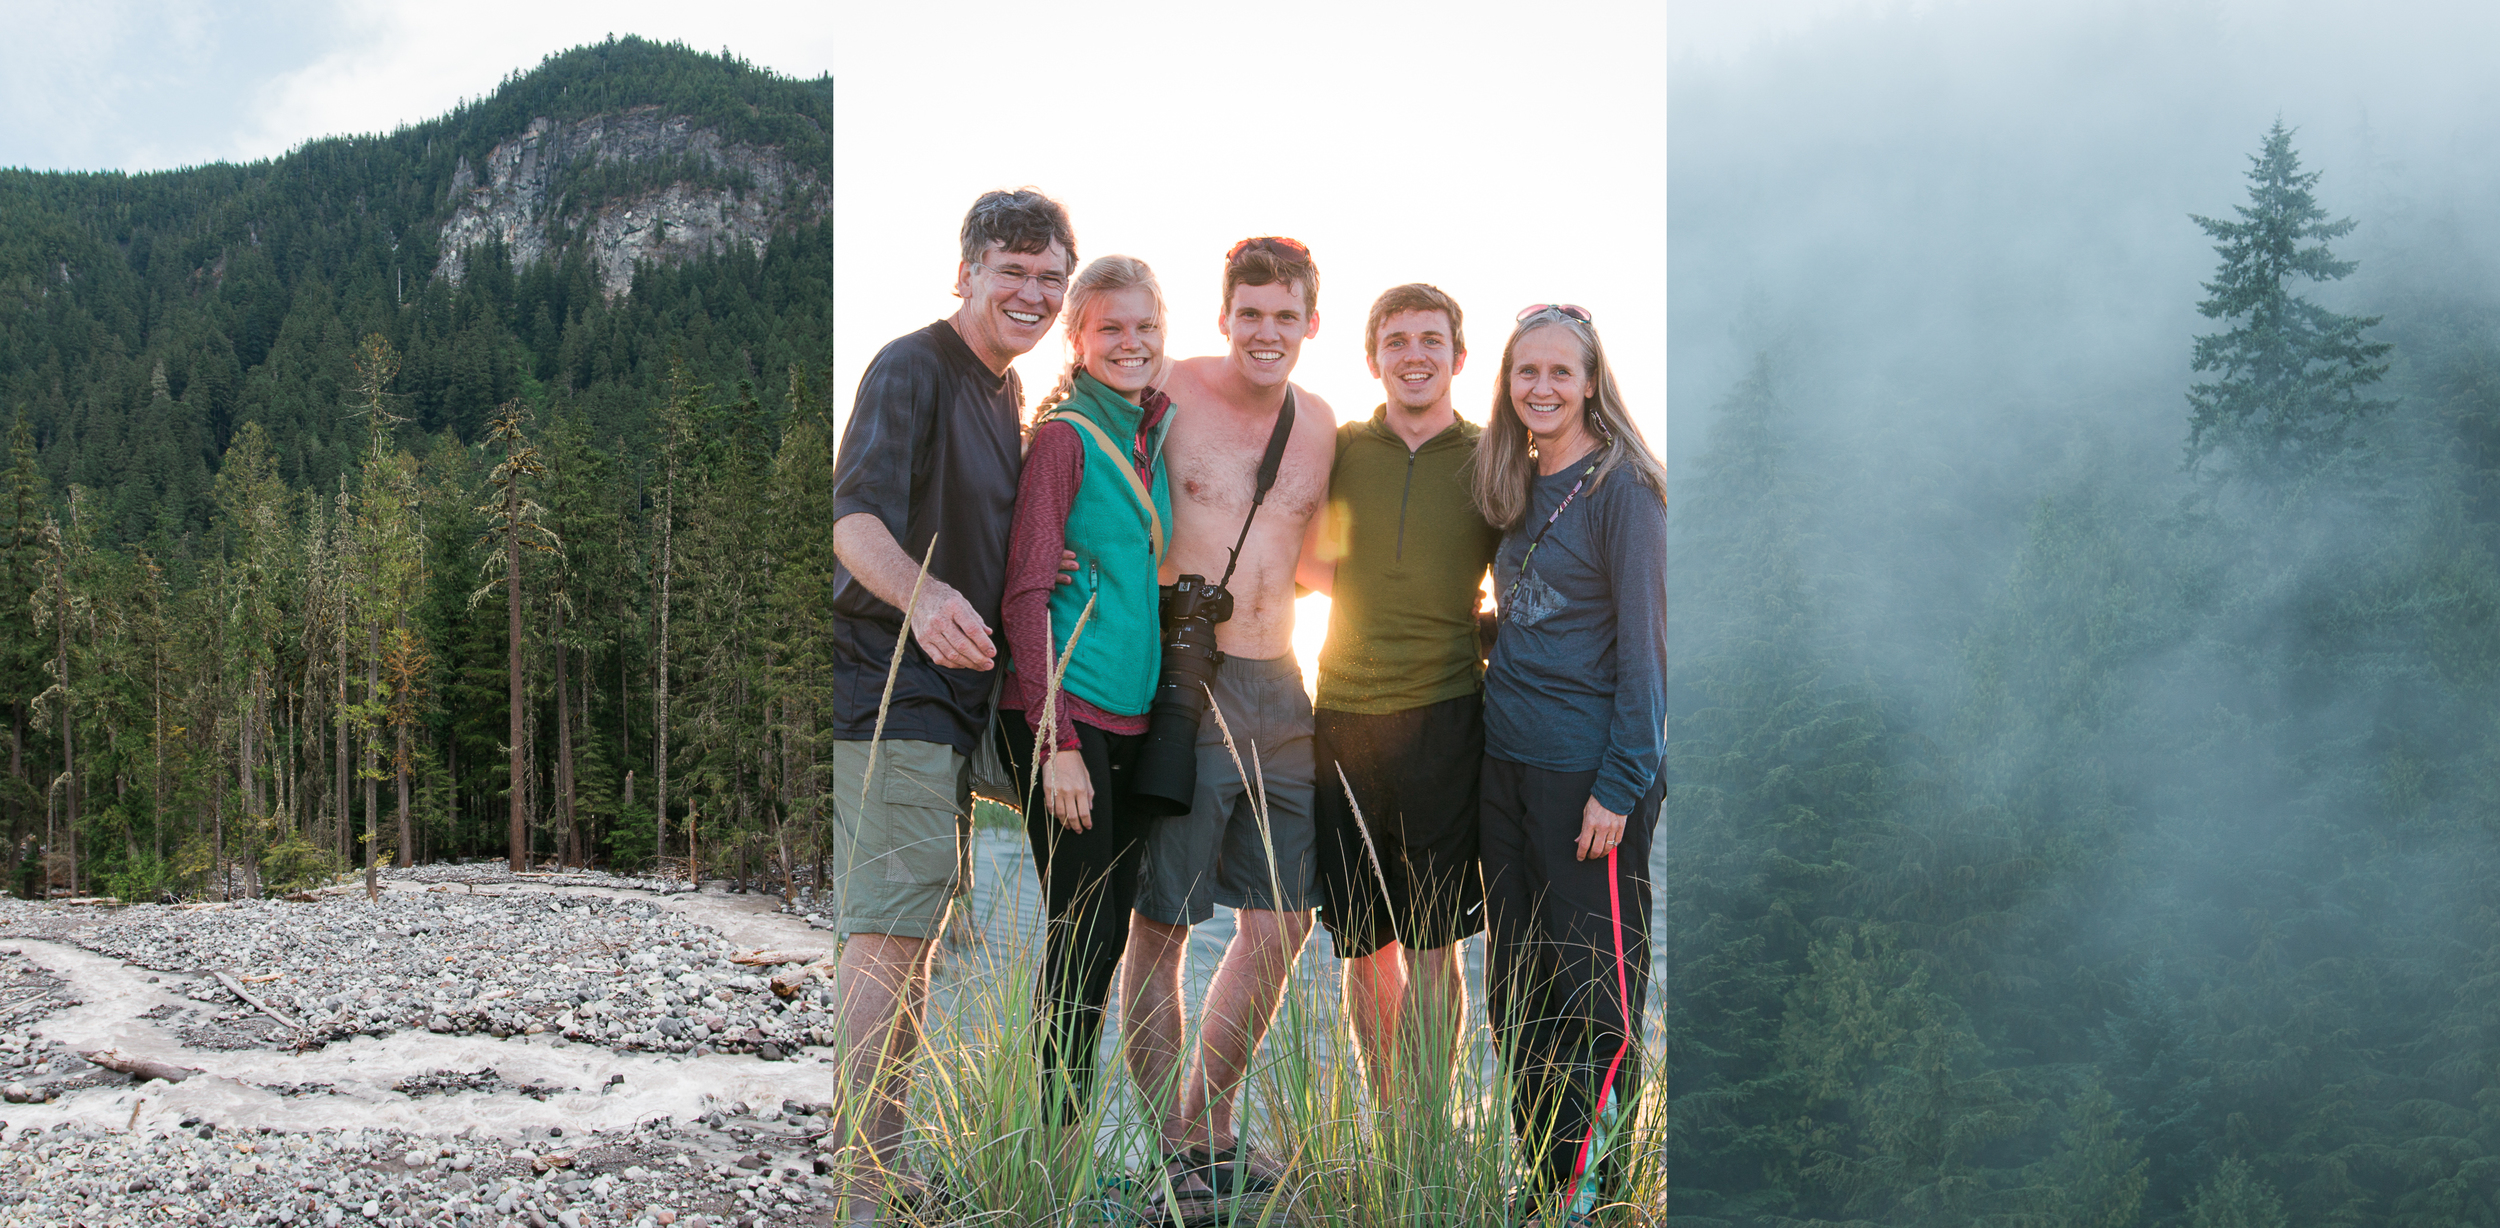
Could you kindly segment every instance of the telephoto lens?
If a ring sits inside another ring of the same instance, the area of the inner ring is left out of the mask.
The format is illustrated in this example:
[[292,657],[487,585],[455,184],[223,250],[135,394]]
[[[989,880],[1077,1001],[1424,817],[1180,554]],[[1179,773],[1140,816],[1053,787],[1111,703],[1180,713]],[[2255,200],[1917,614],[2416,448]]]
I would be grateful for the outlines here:
[[1193,807],[1196,779],[1196,744],[1208,694],[1222,656],[1216,645],[1215,626],[1232,616],[1232,596],[1223,586],[1208,584],[1202,575],[1183,575],[1162,590],[1163,649],[1160,679],[1150,711],[1146,744],[1141,750],[1129,792],[1140,809],[1155,817],[1185,814]]

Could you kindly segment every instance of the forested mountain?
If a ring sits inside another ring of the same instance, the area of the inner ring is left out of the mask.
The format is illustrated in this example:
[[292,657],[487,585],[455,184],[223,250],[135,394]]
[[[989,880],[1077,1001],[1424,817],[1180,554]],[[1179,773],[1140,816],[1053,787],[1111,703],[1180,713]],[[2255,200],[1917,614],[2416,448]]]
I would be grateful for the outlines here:
[[[1717,385],[1687,405],[1676,474],[1668,940],[1673,1225],[2439,1226],[2500,1224],[2500,496],[2500,234],[2489,225],[2491,128],[2235,124],[2229,149],[2203,148],[2232,75],[2127,76],[2131,66],[2227,62],[2193,17],[2141,37],[2135,16],[2056,23],[1865,22],[1751,78],[1695,87],[1677,187],[1683,356]],[[1967,64],[2055,81],[2075,46],[2092,46],[2090,81],[2141,84],[2103,95],[2005,87]],[[1729,119],[1775,103],[1842,129],[1789,141]],[[1818,112],[1817,76],[1854,110]]]
[[[794,526],[829,484],[829,83],[787,80],[734,59],[626,37],[561,53],[442,118],[381,135],[320,139],[270,161],[137,175],[0,171],[0,407],[13,433],[0,509],[0,692],[11,736],[0,800],[17,890],[192,896],[275,887],[362,860],[506,852],[512,762],[528,839],[539,855],[642,865],[657,852],[656,776],[667,775],[671,852],[760,872],[765,844],[784,855],[812,823],[807,669],[820,634],[807,605],[831,566]],[[519,644],[510,644],[505,555],[520,554]],[[507,655],[522,678],[522,737],[508,736]],[[663,571],[676,602],[667,659],[659,657]],[[661,712],[681,730],[666,765],[653,758]]]

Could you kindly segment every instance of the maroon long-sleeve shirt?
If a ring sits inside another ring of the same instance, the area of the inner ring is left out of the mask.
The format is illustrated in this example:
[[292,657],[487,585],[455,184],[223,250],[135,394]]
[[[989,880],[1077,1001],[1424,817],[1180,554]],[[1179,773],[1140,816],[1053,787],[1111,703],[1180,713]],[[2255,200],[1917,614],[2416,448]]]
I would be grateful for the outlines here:
[[[1023,464],[1012,524],[1001,616],[1015,671],[1007,675],[1000,703],[1004,709],[1021,713],[1038,738],[1044,687],[1055,664],[1048,600],[1059,579],[1067,518],[1083,478],[1086,450],[1075,426],[1048,421],[1035,430]],[[1146,715],[1115,715],[1063,689],[1057,702],[1053,746],[1063,750],[1077,747],[1076,721],[1115,734],[1143,734],[1148,726]],[[1170,408],[1163,393],[1150,389],[1145,395],[1139,432],[1132,444],[1132,458],[1142,482],[1152,489],[1154,459],[1147,448],[1155,426]]]

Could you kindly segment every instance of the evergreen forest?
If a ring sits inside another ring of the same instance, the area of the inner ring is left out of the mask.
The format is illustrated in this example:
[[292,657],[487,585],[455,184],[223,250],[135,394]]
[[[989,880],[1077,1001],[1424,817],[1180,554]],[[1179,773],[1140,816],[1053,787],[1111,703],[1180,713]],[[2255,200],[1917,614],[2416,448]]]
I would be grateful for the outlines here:
[[0,501],[0,698],[9,735],[0,807],[12,891],[153,900],[282,892],[369,865],[482,855],[646,870],[660,857],[784,888],[813,865],[818,786],[811,729],[829,549],[806,529],[829,490],[830,225],[823,197],[783,201],[768,239],[635,268],[628,287],[601,285],[579,211],[675,183],[742,192],[741,173],[685,153],[636,163],[584,158],[560,170],[553,242],[528,262],[491,240],[468,251],[459,279],[436,276],[458,179],[530,125],[652,109],[744,146],[769,147],[825,185],[831,177],[829,82],[786,80],[734,58],[629,37],[561,52],[448,115],[386,134],[316,140],[270,161],[143,174],[0,171],[0,420],[9,432]]
[[[2459,119],[2406,142],[2319,108],[2275,118],[2215,101],[2239,83],[2203,18],[2045,20],[1871,18],[1687,87],[1675,190],[1677,352],[1687,359],[1676,422],[1669,809],[1664,820],[1671,1225],[1962,1228],[2425,1228],[2500,1224],[2500,280],[2489,218],[2491,125]],[[1830,115],[1819,87],[1859,108],[1811,137],[1779,138],[1741,114]],[[1975,47],[2045,80],[2016,90]],[[2089,79],[2062,69],[2074,46],[2094,48]],[[2206,74],[2144,85],[2186,59]]]

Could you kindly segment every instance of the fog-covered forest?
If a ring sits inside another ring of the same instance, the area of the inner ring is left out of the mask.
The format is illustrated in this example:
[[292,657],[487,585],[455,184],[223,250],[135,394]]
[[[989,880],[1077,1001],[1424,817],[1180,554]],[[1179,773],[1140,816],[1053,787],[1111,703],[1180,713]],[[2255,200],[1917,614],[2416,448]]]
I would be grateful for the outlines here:
[[[448,116],[381,135],[320,139],[272,161],[145,174],[0,172],[0,420],[11,433],[0,481],[0,716],[9,737],[0,801],[11,889],[155,899],[281,890],[364,862],[507,853],[515,821],[537,856],[639,869],[661,851],[747,876],[802,866],[812,812],[810,662],[823,634],[815,608],[831,568],[805,507],[827,495],[830,236],[822,199],[786,199],[770,240],[639,268],[627,285],[603,286],[591,252],[589,211],[678,184],[737,194],[753,179],[688,152],[636,162],[585,155],[558,170],[552,238],[544,258],[522,261],[493,237],[468,253],[463,278],[438,277],[443,227],[496,147],[532,124],[645,110],[746,146],[774,148],[822,186],[831,176],[827,83],[785,80],[734,59],[626,37],[562,53]],[[506,681],[517,671],[523,691],[516,728]]]
[[1957,5],[1842,16],[1736,54],[1677,63],[1671,95],[1675,649],[1668,860],[1672,1218],[1676,1225],[2459,1225],[2500,1221],[2500,267],[2500,106],[2471,49],[2492,46],[2489,18],[2455,7]]

